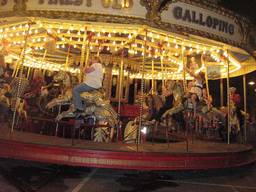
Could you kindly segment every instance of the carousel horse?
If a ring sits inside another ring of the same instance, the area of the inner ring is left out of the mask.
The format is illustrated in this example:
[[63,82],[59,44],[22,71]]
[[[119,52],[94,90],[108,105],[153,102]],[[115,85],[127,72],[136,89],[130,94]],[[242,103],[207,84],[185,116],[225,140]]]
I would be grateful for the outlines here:
[[[27,119],[26,103],[24,99],[20,97],[23,95],[25,88],[27,85],[27,81],[24,79],[14,78],[12,82],[9,84],[5,83],[1,89],[0,87],[0,101],[2,109],[1,110],[5,111],[5,113],[10,110],[15,111],[15,109],[19,117],[26,119]],[[18,91],[19,89],[19,93]]]
[[[203,101],[201,101],[191,98],[191,95],[187,96],[184,94],[183,87],[181,83],[177,81],[169,81],[169,88],[172,92],[174,100],[173,103],[173,107],[166,111],[162,116],[161,121],[161,125],[165,125],[166,123],[174,130],[180,130],[185,131],[185,119],[187,123],[189,121],[194,121],[196,116],[202,116],[206,121],[210,121],[214,118],[218,118],[218,120],[223,122],[223,113],[217,109],[213,107],[209,107],[207,103]],[[149,106],[148,114],[144,114],[143,122],[150,125],[150,121],[152,114],[158,112],[162,105],[156,109],[155,103],[160,103],[156,100],[160,100],[163,105],[164,101],[161,96],[157,95],[153,96],[149,94],[146,98],[148,108]],[[138,127],[138,117],[134,121],[130,121],[127,125],[125,131],[125,141],[135,140]]]
[[[117,114],[112,107],[109,100],[106,99],[102,89],[97,90],[90,92],[85,92],[81,94],[82,101],[86,104],[86,108],[84,108],[84,112],[82,112],[79,118],[85,119],[90,116],[94,116],[97,121],[101,126],[95,129],[95,135],[94,141],[99,142],[103,141],[107,141],[110,139],[107,136],[113,137],[113,133],[114,129],[117,125],[118,121],[117,120]],[[58,97],[51,100],[46,106],[47,109],[51,109],[55,107],[59,108],[63,105],[69,106],[68,110],[64,111],[57,115],[56,120],[59,121],[64,118],[77,118],[74,112],[74,106],[72,103],[72,87],[68,86]],[[109,132],[107,129],[107,126],[111,128]]]
[[55,116],[57,112],[54,110],[49,111],[47,107],[46,106],[49,102],[55,100],[53,99],[58,99],[58,100],[62,99],[67,100],[71,100],[72,96],[72,88],[78,81],[78,79],[67,72],[60,71],[53,76],[53,78],[52,82],[47,85],[42,87],[41,89],[41,93],[38,100],[38,104],[40,111],[47,115],[48,116]]
[[[150,126],[150,120],[153,115],[158,112],[161,107],[163,106],[163,102],[161,97],[159,95],[147,94],[143,102],[143,108],[144,110],[142,116],[143,125],[145,125],[146,124]],[[124,133],[124,137],[123,142],[128,143],[132,143],[136,141],[137,137],[137,133],[139,126],[139,117],[136,117],[135,119],[128,122],[125,127]]]

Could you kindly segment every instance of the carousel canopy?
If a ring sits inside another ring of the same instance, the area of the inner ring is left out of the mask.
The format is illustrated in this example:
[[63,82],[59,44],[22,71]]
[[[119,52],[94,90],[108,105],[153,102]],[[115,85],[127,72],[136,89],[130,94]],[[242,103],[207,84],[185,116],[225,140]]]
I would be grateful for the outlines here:
[[[53,19],[42,17],[13,16],[2,18],[0,28],[0,54],[5,56],[5,61],[12,63],[14,67],[21,65],[30,68],[36,68],[54,71],[64,70],[73,73],[80,73],[80,70],[85,64],[89,55],[97,54],[101,56],[102,60],[106,67],[113,67],[113,74],[118,74],[120,66],[123,60],[125,74],[133,78],[141,78],[144,74],[144,78],[151,79],[177,79],[190,78],[189,74],[183,72],[184,67],[189,68],[193,65],[197,67],[198,71],[206,71],[209,79],[222,78],[226,77],[228,70],[230,77],[237,76],[253,71],[256,67],[254,58],[244,50],[226,43],[221,42],[204,37],[188,33],[171,32],[160,25],[138,24],[138,22],[128,24],[111,22],[100,22],[73,20]],[[197,13],[190,10],[191,6],[186,9],[182,7],[184,3],[180,3],[173,8],[177,20],[184,14],[179,23],[186,22],[187,14],[192,15]],[[33,10],[38,7],[32,3],[27,5],[27,9]],[[230,36],[237,31],[231,31],[235,25],[231,23],[229,28]],[[163,19],[170,17],[168,11],[162,15]],[[144,11],[136,17],[141,17],[146,13]],[[210,19],[215,19],[214,14]],[[45,5],[47,9],[51,5]],[[56,9],[61,9],[57,5]],[[117,10],[121,13],[121,8]],[[129,4],[128,8],[133,5]],[[134,18],[134,20],[142,20]]]

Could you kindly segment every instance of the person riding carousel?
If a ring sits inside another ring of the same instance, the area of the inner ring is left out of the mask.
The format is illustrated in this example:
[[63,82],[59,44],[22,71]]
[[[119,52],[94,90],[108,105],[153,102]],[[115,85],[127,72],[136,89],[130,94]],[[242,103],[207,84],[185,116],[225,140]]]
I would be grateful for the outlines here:
[[205,80],[205,73],[201,71],[198,72],[195,68],[189,68],[191,69],[187,69],[188,73],[194,78],[194,80],[191,86],[190,90],[188,90],[190,97],[191,95],[192,100],[196,100],[201,101],[203,100],[203,91]]
[[103,75],[103,68],[99,57],[98,56],[94,56],[91,61],[90,63],[91,65],[81,71],[85,73],[84,82],[78,85],[73,88],[73,101],[75,109],[74,113],[77,114],[81,113],[83,112],[85,107],[82,102],[80,94],[84,92],[90,92],[101,88],[102,87]]

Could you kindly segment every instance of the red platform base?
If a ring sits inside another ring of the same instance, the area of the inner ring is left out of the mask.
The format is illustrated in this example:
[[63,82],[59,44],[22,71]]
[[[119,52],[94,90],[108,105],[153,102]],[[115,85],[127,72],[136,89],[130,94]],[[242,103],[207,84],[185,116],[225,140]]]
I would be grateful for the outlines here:
[[71,139],[66,139],[50,136],[15,131],[12,135],[5,131],[1,127],[0,140],[0,157],[17,159],[40,162],[77,166],[126,169],[143,170],[197,170],[201,169],[224,168],[237,167],[253,163],[256,159],[251,146],[247,145],[217,143],[198,141],[189,142],[189,152],[186,152],[185,143],[181,142],[170,144],[169,149],[166,144],[153,144],[149,143],[141,144],[137,153],[135,144],[109,143],[95,143],[90,141],[76,140],[73,146],[71,144]]

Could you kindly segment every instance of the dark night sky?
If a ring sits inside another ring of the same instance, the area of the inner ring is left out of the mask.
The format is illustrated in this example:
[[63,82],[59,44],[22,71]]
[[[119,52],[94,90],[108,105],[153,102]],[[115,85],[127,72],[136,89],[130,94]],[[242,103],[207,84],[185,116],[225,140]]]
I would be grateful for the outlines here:
[[255,25],[256,23],[256,0],[220,0],[219,5],[220,5],[237,13],[241,15],[245,16],[251,20]]

